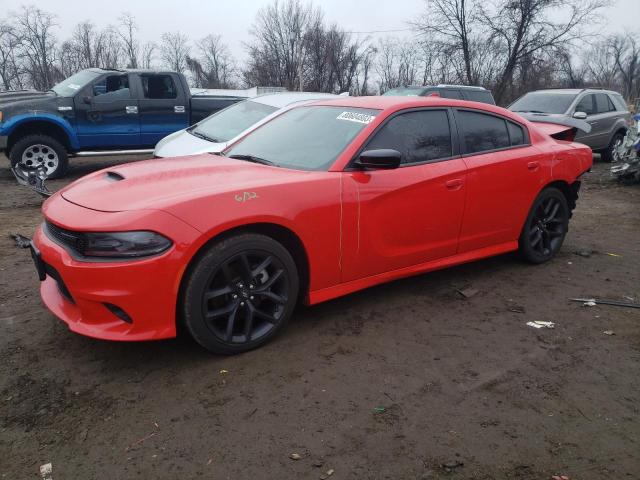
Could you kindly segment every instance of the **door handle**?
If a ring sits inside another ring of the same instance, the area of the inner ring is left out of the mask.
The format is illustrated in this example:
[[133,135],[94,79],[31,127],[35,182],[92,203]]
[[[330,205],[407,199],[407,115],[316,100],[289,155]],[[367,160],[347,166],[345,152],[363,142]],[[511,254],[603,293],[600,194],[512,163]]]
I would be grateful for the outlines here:
[[174,106],[174,113],[185,113],[185,106]]
[[461,188],[463,184],[463,183],[462,179],[454,179],[447,181],[445,184],[447,189],[450,190],[457,190]]
[[536,161],[532,161],[534,162],[529,162],[527,165],[528,170],[532,171],[536,171],[539,169],[540,165],[540,163]]
[[138,107],[136,106],[126,106],[125,109],[126,113],[129,114],[137,114],[138,112]]

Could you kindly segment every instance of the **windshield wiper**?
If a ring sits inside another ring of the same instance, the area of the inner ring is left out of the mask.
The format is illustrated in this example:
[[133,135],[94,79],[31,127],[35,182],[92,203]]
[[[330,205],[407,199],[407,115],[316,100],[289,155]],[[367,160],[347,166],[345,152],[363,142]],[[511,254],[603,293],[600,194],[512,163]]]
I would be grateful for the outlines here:
[[273,166],[276,164],[269,160],[265,159],[252,155],[238,154],[234,154],[227,157],[230,158],[247,161],[260,164]]
[[210,137],[204,134],[199,132],[195,129],[192,129],[188,132],[195,136],[210,142],[216,143],[220,143],[220,141],[219,140],[212,137]]

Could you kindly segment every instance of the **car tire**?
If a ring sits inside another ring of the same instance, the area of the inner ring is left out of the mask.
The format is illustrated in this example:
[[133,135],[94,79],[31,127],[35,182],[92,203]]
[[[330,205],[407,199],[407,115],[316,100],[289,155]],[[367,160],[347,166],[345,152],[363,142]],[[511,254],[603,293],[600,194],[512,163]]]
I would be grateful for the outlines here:
[[570,217],[568,204],[565,196],[558,188],[548,187],[541,192],[535,200],[527,217],[519,239],[519,253],[527,261],[534,264],[539,264],[548,261],[554,257],[560,249],[568,230],[569,218]]
[[213,353],[227,355],[241,353],[258,347],[269,341],[285,327],[293,312],[298,298],[299,284],[298,270],[291,254],[279,243],[270,237],[257,234],[245,233],[226,238],[212,244],[197,257],[189,270],[183,287],[182,304],[178,306],[184,325],[195,341]]
[[605,150],[601,151],[601,159],[605,162],[611,163],[617,161],[618,159],[617,147],[623,142],[625,136],[622,132],[617,132],[613,137],[609,145]]
[[46,178],[54,179],[63,177],[68,169],[68,154],[66,149],[62,143],[51,136],[39,134],[28,135],[18,140],[11,148],[9,155],[11,166],[21,177],[27,177],[29,172],[38,171],[39,167],[44,166],[46,170]]

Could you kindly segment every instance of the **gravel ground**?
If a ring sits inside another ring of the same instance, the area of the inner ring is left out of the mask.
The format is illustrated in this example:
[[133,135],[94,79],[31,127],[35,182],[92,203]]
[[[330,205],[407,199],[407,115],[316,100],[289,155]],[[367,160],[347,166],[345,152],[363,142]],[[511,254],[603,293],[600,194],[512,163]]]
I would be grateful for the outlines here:
[[[606,165],[599,163],[587,178],[564,246],[554,262],[531,267],[508,255],[392,283],[309,308],[300,308],[287,331],[262,349],[231,358],[212,356],[187,339],[148,343],[108,343],[74,335],[41,306],[38,283],[28,251],[16,248],[8,233],[31,235],[40,218],[40,198],[13,182],[5,158],[0,158],[0,329],[0,479],[38,479],[41,464],[52,463],[54,479],[206,478],[211,479],[277,478],[316,479],[546,479],[558,473],[574,480],[640,478],[640,310],[605,306],[587,307],[567,301],[571,297],[598,296],[640,301],[640,186],[619,186],[608,178]],[[123,161],[106,158],[73,162],[69,179]],[[556,328],[536,330],[525,324],[537,320],[556,322]],[[478,290],[467,299],[457,291],[466,289]],[[54,190],[69,180],[49,182]]]

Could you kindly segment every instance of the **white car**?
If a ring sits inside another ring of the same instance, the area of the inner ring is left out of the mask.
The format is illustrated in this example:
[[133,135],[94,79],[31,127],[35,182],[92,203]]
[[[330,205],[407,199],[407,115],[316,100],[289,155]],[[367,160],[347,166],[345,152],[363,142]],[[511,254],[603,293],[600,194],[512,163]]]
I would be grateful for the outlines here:
[[295,106],[304,105],[316,101],[331,98],[337,98],[338,95],[322,93],[293,92],[262,95],[236,103],[206,118],[186,129],[181,130],[169,135],[158,142],[154,151],[154,157],[159,158],[192,155],[204,153],[218,153],[222,151],[229,145],[274,117]]

